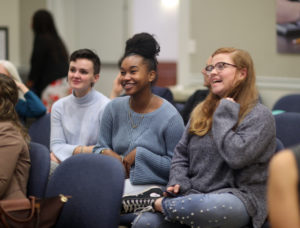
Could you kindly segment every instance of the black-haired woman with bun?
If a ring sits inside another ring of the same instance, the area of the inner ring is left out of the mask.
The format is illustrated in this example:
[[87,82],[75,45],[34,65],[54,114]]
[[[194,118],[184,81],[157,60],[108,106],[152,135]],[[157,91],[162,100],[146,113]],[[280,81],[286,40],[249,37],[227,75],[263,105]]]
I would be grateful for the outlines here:
[[123,201],[123,212],[126,213],[130,195],[140,192],[141,196],[146,197],[153,193],[151,196],[158,196],[163,193],[157,186],[163,187],[167,184],[172,156],[175,147],[182,135],[184,130],[184,124],[180,115],[173,105],[164,99],[155,95],[151,91],[151,87],[157,79],[157,66],[158,62],[156,57],[159,53],[160,49],[159,45],[153,36],[147,33],[140,33],[127,40],[126,45],[125,52],[119,62],[120,72],[120,82],[127,96],[119,97],[111,101],[107,106],[104,112],[100,128],[100,133],[98,144],[94,149],[94,153],[99,153],[117,158],[124,166],[128,178],[125,182],[124,196]]

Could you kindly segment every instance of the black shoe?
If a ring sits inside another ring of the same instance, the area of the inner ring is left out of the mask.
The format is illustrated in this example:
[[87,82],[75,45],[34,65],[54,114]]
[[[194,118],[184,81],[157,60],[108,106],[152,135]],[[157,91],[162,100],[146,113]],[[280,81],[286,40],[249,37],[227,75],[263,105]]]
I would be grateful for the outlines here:
[[136,195],[127,195],[123,196],[122,203],[122,208],[121,213],[132,213],[140,211],[147,207],[148,207],[148,211],[153,211],[154,213],[154,208],[151,206],[154,204],[155,200],[163,196],[163,192],[161,188],[159,187],[152,187]]

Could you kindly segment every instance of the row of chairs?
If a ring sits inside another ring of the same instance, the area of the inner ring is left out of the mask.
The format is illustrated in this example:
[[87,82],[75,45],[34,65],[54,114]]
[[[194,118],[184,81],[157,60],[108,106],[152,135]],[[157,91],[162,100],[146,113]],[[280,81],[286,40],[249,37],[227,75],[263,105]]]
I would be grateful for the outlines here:
[[287,112],[293,112],[300,113],[300,94],[290,94],[282,97],[276,101],[272,109],[273,110],[281,110]]
[[[117,227],[118,224],[125,225],[129,225],[135,216],[131,214],[125,216],[119,217],[119,212],[121,203],[122,187],[112,187],[119,183],[123,183],[124,176],[117,177],[112,181],[111,174],[116,173],[123,174],[123,170],[119,163],[114,165],[119,166],[119,168],[112,168],[112,166],[104,167],[103,164],[110,164],[112,159],[105,156],[93,155],[80,155],[72,157],[60,165],[55,172],[47,187],[50,164],[49,155],[50,133],[50,114],[46,114],[31,125],[29,131],[32,140],[30,152],[32,165],[28,187],[28,194],[40,197],[51,196],[57,195],[61,193],[74,196],[65,207],[59,220],[57,227]],[[298,95],[292,95],[282,98],[274,105],[273,110],[283,110],[287,112],[281,114],[275,115],[277,143],[276,151],[300,143],[299,135],[300,131],[300,107],[299,103],[300,99],[300,94]],[[110,216],[105,213],[111,210],[118,213],[113,213],[109,212]],[[297,105],[289,104],[298,101]],[[78,220],[71,219],[75,215]],[[118,189],[116,193],[111,190]],[[95,225],[107,223],[102,226]],[[116,224],[111,222],[116,220]],[[101,205],[107,205],[102,208]]]
[[71,227],[75,228],[96,227],[118,228],[120,221],[120,210],[124,184],[125,174],[121,163],[112,157],[95,154],[82,154],[71,157],[58,166],[48,181],[50,165],[50,156],[49,149],[45,146],[31,141],[30,150],[31,166],[27,192],[28,196],[33,195],[42,198],[56,196],[60,194],[70,195],[71,199],[66,203],[54,228]]
[[300,132],[300,94],[290,94],[282,97],[276,101],[271,111],[282,111],[283,113],[278,114],[274,116],[276,124],[276,135],[283,143],[285,148],[293,146],[300,143],[300,136],[299,138]]

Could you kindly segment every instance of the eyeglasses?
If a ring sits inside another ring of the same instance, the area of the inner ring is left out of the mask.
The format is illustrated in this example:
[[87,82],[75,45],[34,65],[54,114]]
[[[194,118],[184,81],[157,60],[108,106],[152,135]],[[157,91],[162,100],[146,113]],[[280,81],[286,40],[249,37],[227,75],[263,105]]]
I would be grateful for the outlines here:
[[228,65],[230,66],[237,67],[236,65],[224,62],[220,62],[216,63],[213,67],[213,65],[209,65],[205,67],[205,70],[208,75],[210,75],[213,70],[214,69],[215,69],[219,72],[223,70],[224,70],[225,66]]

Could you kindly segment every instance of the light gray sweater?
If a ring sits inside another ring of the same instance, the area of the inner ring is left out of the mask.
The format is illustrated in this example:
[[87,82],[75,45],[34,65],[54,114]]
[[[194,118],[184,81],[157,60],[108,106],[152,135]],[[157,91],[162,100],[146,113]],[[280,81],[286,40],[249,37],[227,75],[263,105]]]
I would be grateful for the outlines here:
[[51,113],[51,134],[50,147],[52,152],[58,157],[60,161],[64,161],[68,157],[72,156],[73,150],[79,145],[89,146],[96,145],[99,134],[100,123],[104,109],[110,100],[110,99],[94,89],[92,89],[89,93],[82,97],[76,97],[72,94],[60,99],[54,103]]
[[[137,113],[132,110],[129,105],[129,96],[115,98],[109,103],[105,109],[101,123],[100,132],[98,143],[94,148],[94,153],[99,153],[102,149],[109,148],[121,155],[126,155],[131,151],[136,148],[135,164],[131,167],[130,174],[130,179],[131,183],[136,185],[151,184],[157,184],[166,185],[168,181],[171,159],[173,155],[174,148],[182,136],[184,129],[184,124],[180,115],[173,105],[164,99],[162,104],[159,108],[152,112],[144,114]],[[132,129],[132,122],[139,126]]]
[[206,135],[201,137],[196,135],[188,134],[189,124],[188,124],[180,141],[176,146],[170,172],[169,186],[179,184],[180,188],[182,194],[201,193],[216,193],[231,192],[243,201],[252,220],[253,226],[256,228],[261,227],[267,217],[266,196],[267,169],[270,158],[274,154],[276,145],[275,132],[275,122],[270,110],[258,102],[234,131],[234,128],[237,123],[240,105],[225,99],[222,99],[214,114],[212,129]]

